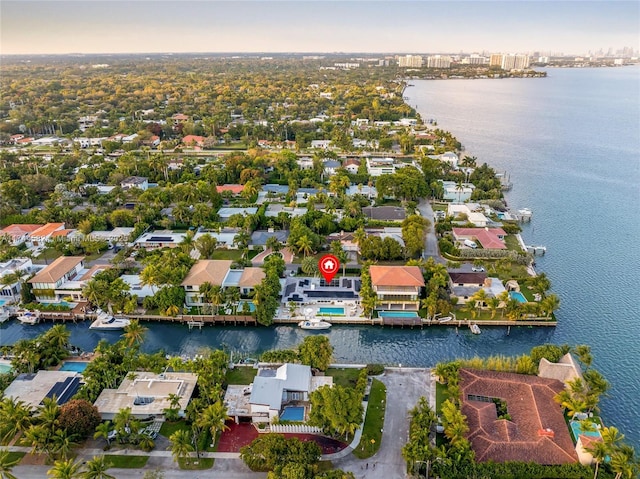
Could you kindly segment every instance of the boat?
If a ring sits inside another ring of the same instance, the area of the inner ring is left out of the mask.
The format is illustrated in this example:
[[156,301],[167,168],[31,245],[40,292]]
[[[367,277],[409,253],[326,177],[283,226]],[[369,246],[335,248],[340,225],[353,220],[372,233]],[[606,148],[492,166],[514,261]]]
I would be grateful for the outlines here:
[[447,316],[439,318],[436,320],[441,323],[447,322],[452,320],[453,318],[450,316]]
[[473,334],[481,334],[481,331],[478,325],[474,323],[469,326]]
[[303,329],[310,330],[325,330],[331,328],[332,324],[326,321],[320,320],[316,318],[315,319],[305,320],[298,323],[298,326]]
[[98,314],[96,320],[93,321],[89,328],[89,329],[106,330],[118,330],[123,329],[130,324],[130,320],[126,318],[122,317],[116,317],[104,311],[98,310]]
[[34,325],[39,323],[40,317],[40,311],[32,311],[24,310],[18,312],[17,320],[24,324]]

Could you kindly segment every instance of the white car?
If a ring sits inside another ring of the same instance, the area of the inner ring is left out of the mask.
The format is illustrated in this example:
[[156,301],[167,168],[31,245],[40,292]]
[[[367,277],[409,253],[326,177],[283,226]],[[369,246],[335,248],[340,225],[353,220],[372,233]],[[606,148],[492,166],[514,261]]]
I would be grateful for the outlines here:
[[481,266],[472,266],[471,270],[473,271],[471,272],[485,272],[485,268]]

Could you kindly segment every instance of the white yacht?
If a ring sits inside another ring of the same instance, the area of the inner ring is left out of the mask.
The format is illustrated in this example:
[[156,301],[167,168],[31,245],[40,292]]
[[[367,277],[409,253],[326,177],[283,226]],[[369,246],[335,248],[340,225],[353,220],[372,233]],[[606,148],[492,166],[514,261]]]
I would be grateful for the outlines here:
[[40,312],[36,310],[37,311],[22,310],[18,312],[17,320],[24,324],[34,325],[39,323],[40,317]]
[[323,321],[317,318],[312,318],[314,319],[305,320],[298,323],[298,326],[303,329],[312,330],[325,330],[331,328],[332,324],[326,321]]
[[8,307],[2,306],[0,306],[0,323],[2,323],[8,320],[11,316],[11,311]]
[[469,326],[470,328],[472,333],[478,335],[476,334],[481,334],[481,331],[478,325],[474,323],[473,323]]
[[116,317],[108,313],[98,309],[98,315],[96,319],[92,323],[89,329],[108,330],[119,330],[123,329],[130,324],[130,320],[126,318],[120,317]]

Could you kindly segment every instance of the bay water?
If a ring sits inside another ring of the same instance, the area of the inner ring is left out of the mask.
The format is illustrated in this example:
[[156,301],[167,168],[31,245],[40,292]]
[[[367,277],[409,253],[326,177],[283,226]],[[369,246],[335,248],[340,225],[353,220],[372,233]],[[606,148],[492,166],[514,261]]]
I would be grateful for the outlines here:
[[[449,327],[408,329],[355,326],[335,326],[327,333],[335,350],[335,361],[424,367],[455,358],[497,354],[514,355],[527,352],[534,346],[547,342],[591,345],[595,358],[594,365],[612,384],[610,395],[600,403],[605,422],[618,426],[632,445],[640,446],[640,301],[638,297],[640,290],[640,68],[636,67],[587,69],[550,69],[546,79],[415,81],[405,92],[409,104],[416,107],[424,119],[434,118],[440,127],[455,134],[465,147],[467,152],[501,172],[507,171],[515,187],[506,196],[509,206],[515,209],[526,207],[533,209],[533,221],[523,228],[525,243],[547,246],[547,255],[537,258],[537,270],[545,272],[552,281],[552,290],[561,297],[557,328],[512,328],[508,335],[506,328],[483,328],[481,336]],[[186,325],[146,323],[149,329],[142,349],[147,352],[163,350],[170,354],[193,355],[202,347],[223,348],[248,357],[269,349],[294,347],[311,333],[288,325],[269,328],[243,327],[209,327],[189,331]],[[114,343],[121,333],[91,331],[88,323],[69,324],[72,344],[91,351],[102,337]],[[50,323],[27,327],[13,320],[0,326],[0,346],[37,335],[50,327]]]

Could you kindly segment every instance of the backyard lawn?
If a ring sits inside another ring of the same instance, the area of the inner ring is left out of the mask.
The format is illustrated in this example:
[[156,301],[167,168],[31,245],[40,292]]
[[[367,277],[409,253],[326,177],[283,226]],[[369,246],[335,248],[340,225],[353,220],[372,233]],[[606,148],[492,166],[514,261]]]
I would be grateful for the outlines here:
[[354,368],[347,368],[339,369],[331,368],[326,371],[326,375],[333,377],[334,386],[335,385],[346,387],[350,387],[352,388],[356,386],[357,380],[360,373],[360,369]]
[[236,385],[248,385],[252,383],[258,371],[258,370],[251,367],[242,366],[238,367],[238,366],[233,369],[227,371],[226,376],[226,383]]

